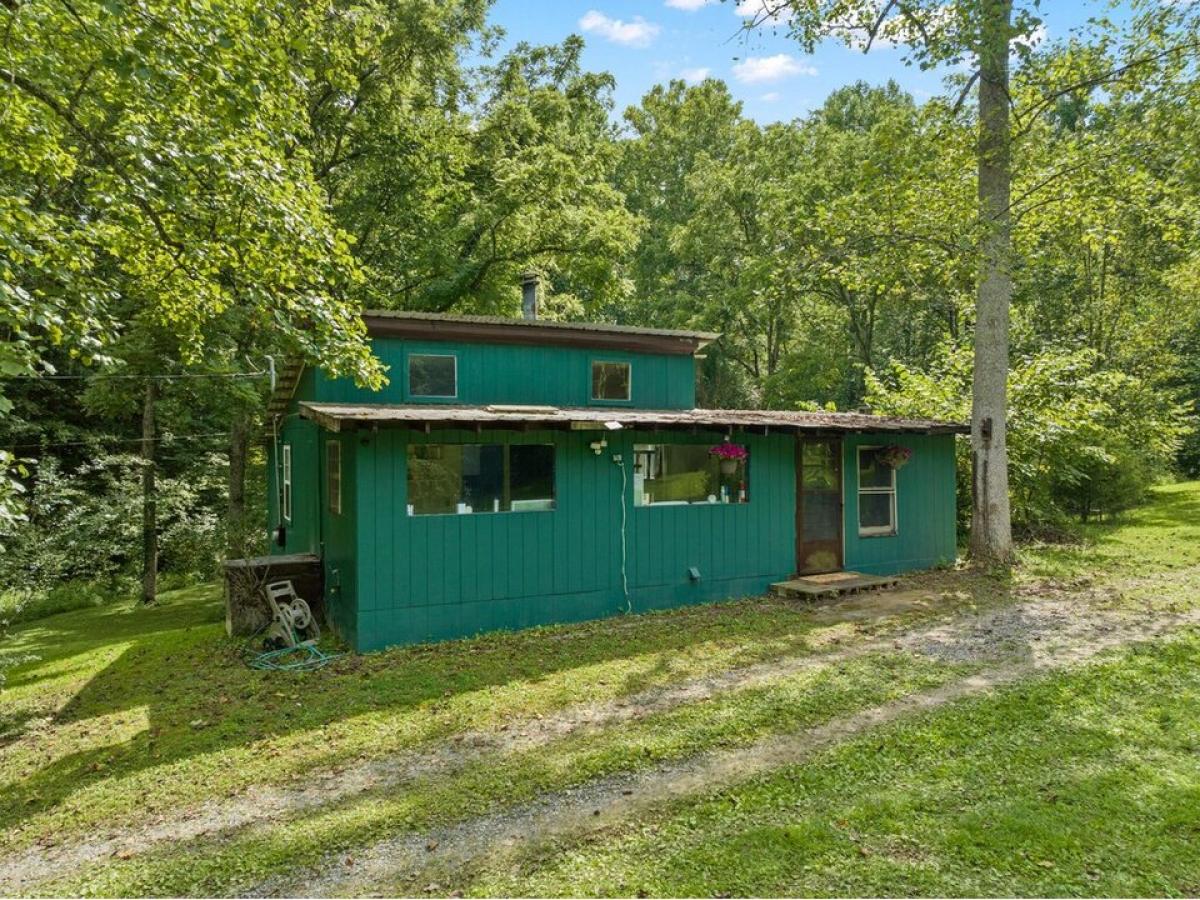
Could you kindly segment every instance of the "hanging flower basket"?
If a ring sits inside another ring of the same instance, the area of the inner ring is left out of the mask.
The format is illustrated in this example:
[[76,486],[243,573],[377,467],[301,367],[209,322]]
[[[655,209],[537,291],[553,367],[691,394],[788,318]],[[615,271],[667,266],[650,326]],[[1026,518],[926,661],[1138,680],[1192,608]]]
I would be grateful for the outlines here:
[[740,464],[748,457],[748,452],[744,446],[727,442],[710,447],[709,454],[718,458],[720,472],[725,475],[731,475],[736,473]]
[[910,459],[912,455],[911,448],[894,444],[883,447],[878,455],[879,462],[884,465],[894,470],[902,468]]

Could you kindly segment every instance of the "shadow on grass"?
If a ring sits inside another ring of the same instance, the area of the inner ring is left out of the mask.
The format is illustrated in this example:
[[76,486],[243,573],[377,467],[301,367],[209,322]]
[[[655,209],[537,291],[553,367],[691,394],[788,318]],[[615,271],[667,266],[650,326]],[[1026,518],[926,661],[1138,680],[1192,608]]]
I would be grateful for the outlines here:
[[[16,669],[9,678],[14,688],[48,676],[44,667],[113,646],[115,654],[58,710],[57,728],[118,712],[143,710],[150,727],[132,736],[61,754],[5,788],[0,799],[0,824],[16,825],[49,810],[95,783],[230,750],[253,747],[272,738],[317,732],[325,726],[379,711],[430,710],[421,739],[438,739],[455,731],[454,716],[438,717],[448,699],[510,684],[523,685],[591,666],[624,660],[638,663],[616,672],[620,692],[633,693],[660,679],[676,659],[714,644],[735,648],[736,663],[742,665],[812,649],[812,631],[829,626],[806,607],[760,600],[694,606],[624,618],[508,633],[345,658],[316,673],[264,673],[247,669],[239,655],[240,644],[223,637],[221,605],[211,589],[178,593],[176,600],[151,609],[105,607],[64,614],[17,628],[12,647],[41,656],[42,662]],[[1010,600],[1011,583],[973,574],[941,572],[909,580],[927,590],[956,589],[990,604]],[[1168,523],[1147,528],[1191,527],[1200,513],[1200,497],[1194,492],[1162,493],[1155,509],[1143,512],[1146,519]],[[592,674],[562,688],[587,700]],[[334,746],[311,758],[313,766],[337,759],[340,749]],[[188,777],[179,768],[167,775],[166,798],[171,778]],[[877,619],[897,616],[895,610],[878,612]]]
[[1094,572],[1110,570],[1116,567],[1129,570],[1158,565],[1168,567],[1200,563],[1200,493],[1195,482],[1163,486],[1155,489],[1146,505],[1130,510],[1114,521],[1081,526],[1079,542],[1035,545],[1023,554],[1030,568],[1038,575],[1058,576],[1076,573],[1081,567],[1088,567]]
[[[796,606],[759,600],[697,606],[626,618],[539,629],[347,657],[315,673],[267,673],[249,670],[240,657],[240,643],[223,637],[221,605],[211,595],[195,594],[156,608],[82,610],[29,624],[18,636],[25,651],[37,653],[42,661],[14,672],[12,687],[54,677],[42,667],[110,646],[121,649],[62,706],[54,719],[57,729],[122,711],[144,710],[150,727],[134,735],[59,756],[6,789],[0,799],[0,822],[16,825],[52,808],[94,783],[296,733],[315,732],[326,725],[373,712],[430,709],[430,739],[454,733],[454,722],[440,725],[435,714],[449,698],[512,683],[532,683],[571,670],[626,659],[637,663],[617,673],[620,691],[634,693],[670,672],[674,660],[711,641],[736,647],[739,665],[807,649],[809,632],[821,626]],[[588,676],[581,683],[579,699],[587,699]]]

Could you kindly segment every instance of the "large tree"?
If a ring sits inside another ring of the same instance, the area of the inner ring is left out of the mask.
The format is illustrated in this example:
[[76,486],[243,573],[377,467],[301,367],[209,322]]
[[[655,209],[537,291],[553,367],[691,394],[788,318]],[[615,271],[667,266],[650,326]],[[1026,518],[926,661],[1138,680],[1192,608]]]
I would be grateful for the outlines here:
[[768,1],[749,27],[781,22],[810,53],[818,42],[833,35],[868,50],[875,41],[899,42],[909,48],[910,58],[925,67],[966,62],[971,67],[970,85],[978,84],[978,134],[976,158],[978,198],[977,270],[975,316],[975,358],[971,430],[973,483],[972,552],[981,561],[1008,561],[1012,548],[1006,441],[1009,308],[1012,294],[1010,190],[1011,132],[1009,121],[1009,57],[1015,41],[1028,37],[1040,22],[1034,11],[1036,1],[1014,13],[1011,0],[822,0],[818,2]]
[[615,161],[614,131],[610,119],[612,76],[584,72],[580,64],[582,41],[571,37],[558,46],[536,47],[521,43],[499,58],[469,69],[462,60],[482,24],[484,4],[470,0],[452,3],[337,0],[338,17],[329,38],[344,49],[330,58],[322,48],[313,55],[317,77],[309,90],[310,144],[318,176],[339,224],[355,237],[354,255],[369,274],[358,294],[365,305],[442,311],[513,312],[519,302],[519,273],[534,267],[550,278],[554,296],[547,313],[580,315],[584,306],[600,305],[624,295],[618,268],[613,265],[636,241],[634,222],[607,177]]
[[239,308],[245,325],[264,336],[264,342],[322,362],[331,369],[376,384],[382,374],[367,347],[352,290],[360,278],[345,236],[329,218],[304,148],[308,71],[302,63],[305,50],[319,44],[329,4],[224,0],[203,3],[21,2],[0,3],[0,242],[0,323],[7,339],[0,353],[0,375],[52,375],[51,347],[63,345],[70,359],[144,381],[137,393],[143,424],[144,510],[146,599],[152,599],[156,540],[154,458],[158,375],[205,363],[206,337],[230,309]]

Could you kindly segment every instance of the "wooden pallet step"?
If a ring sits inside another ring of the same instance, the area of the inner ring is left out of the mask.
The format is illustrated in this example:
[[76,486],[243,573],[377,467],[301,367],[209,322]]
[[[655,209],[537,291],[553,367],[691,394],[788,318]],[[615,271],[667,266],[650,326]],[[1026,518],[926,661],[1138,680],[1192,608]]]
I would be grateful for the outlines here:
[[840,572],[809,576],[800,576],[796,578],[771,584],[771,594],[786,598],[804,598],[811,599],[849,595],[855,595],[861,592],[882,590],[895,587],[899,582],[899,578],[894,576],[874,576],[853,572]]

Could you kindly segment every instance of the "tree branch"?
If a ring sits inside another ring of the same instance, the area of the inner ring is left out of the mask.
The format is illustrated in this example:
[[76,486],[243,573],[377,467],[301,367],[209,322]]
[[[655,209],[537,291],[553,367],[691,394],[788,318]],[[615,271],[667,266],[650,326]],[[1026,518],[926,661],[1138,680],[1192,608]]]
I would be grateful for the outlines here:
[[171,237],[160,215],[138,191],[132,180],[104,145],[79,123],[71,109],[63,107],[61,103],[44,89],[13,71],[0,67],[0,81],[6,81],[39,102],[67,124],[73,132],[85,141],[100,158],[104,160],[130,191],[130,199],[148,217],[163,243],[182,255],[184,249],[183,244]]
[[1161,52],[1137,59],[1100,74],[1063,87],[1053,91],[1036,104],[1026,113],[1027,119],[1024,124],[1020,124],[1021,117],[1017,116],[1019,126],[1015,134],[1024,135],[1040,115],[1044,111],[1059,98],[1075,91],[1097,87],[1117,80],[1134,69],[1157,62],[1174,54],[1200,48],[1200,41],[1192,41],[1166,49]]

